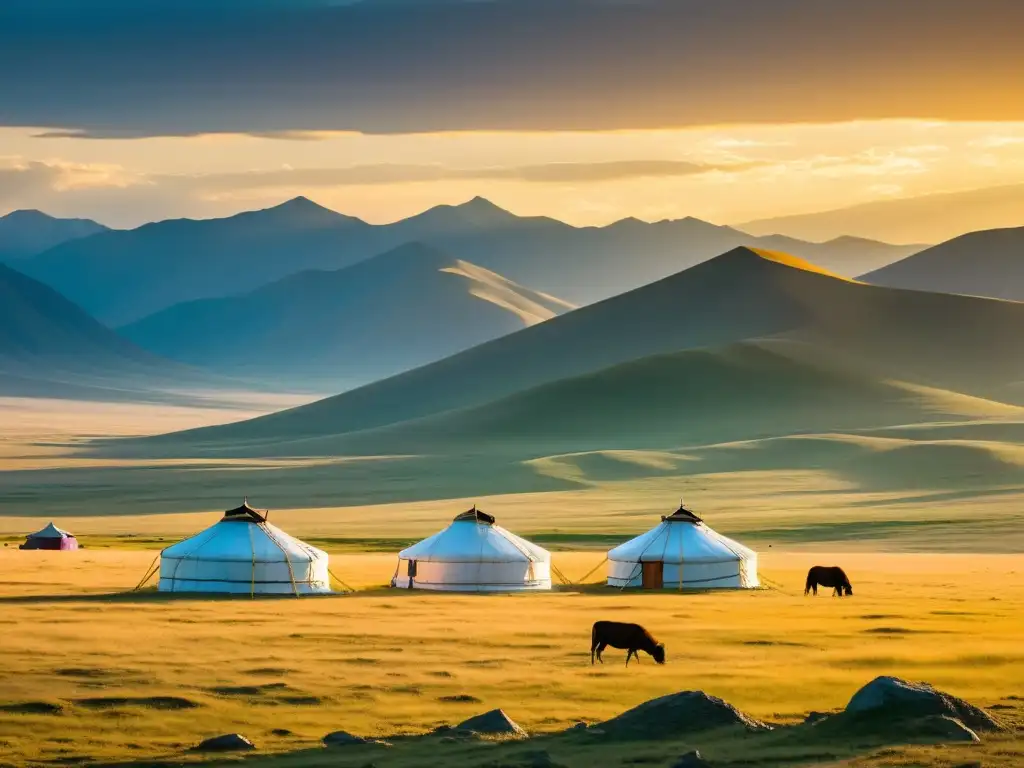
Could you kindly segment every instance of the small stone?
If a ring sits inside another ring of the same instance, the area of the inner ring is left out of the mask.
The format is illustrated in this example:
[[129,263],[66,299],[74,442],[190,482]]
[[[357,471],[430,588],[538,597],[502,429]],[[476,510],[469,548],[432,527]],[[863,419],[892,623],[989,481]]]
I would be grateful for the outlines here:
[[458,730],[470,731],[481,734],[494,735],[512,735],[524,737],[528,734],[501,709],[495,709],[483,714],[467,719],[457,726]]
[[344,731],[339,730],[325,735],[322,740],[325,746],[332,747],[341,747],[366,744],[367,740]]
[[830,713],[827,713],[815,711],[810,711],[804,720],[804,725],[814,725],[830,717]]
[[285,737],[293,735],[293,733],[291,730],[282,728],[274,728],[270,733],[275,736],[281,737]]
[[199,744],[192,748],[192,751],[205,752],[251,751],[257,747],[248,739],[240,734],[226,734],[204,740]]
[[683,755],[673,764],[672,768],[711,768],[711,764],[702,758],[701,754],[698,750],[694,750]]

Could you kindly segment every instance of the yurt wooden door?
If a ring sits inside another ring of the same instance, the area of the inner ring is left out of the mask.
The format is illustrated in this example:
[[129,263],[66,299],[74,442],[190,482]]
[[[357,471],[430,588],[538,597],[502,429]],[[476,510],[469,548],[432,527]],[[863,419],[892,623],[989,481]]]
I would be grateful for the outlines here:
[[661,561],[646,561],[642,563],[642,589],[663,589],[663,577],[664,563]]

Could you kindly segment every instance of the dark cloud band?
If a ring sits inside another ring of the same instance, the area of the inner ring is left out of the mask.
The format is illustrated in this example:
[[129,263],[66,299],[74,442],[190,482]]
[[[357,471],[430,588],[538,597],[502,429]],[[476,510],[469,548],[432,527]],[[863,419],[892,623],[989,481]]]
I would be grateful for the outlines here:
[[309,1],[231,0],[124,1],[8,0],[0,5],[0,125],[35,126],[91,136],[185,135],[231,131],[261,133],[343,130],[370,132],[416,132],[440,130],[584,130],[680,126],[730,122],[826,121],[859,118],[916,117],[956,119],[1024,119],[1024,52],[1018,33],[1024,26],[1024,4],[1018,0],[666,0],[498,0],[486,2],[374,0],[341,6]]

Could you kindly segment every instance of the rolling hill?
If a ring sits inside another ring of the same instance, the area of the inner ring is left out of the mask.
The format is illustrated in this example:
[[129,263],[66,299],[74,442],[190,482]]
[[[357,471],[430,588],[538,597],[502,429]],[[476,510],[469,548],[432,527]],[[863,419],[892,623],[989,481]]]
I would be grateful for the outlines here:
[[302,271],[252,292],[235,297],[200,300],[177,305],[119,329],[127,338],[158,354],[187,363],[248,378],[331,383],[335,389],[359,385],[440,359],[575,308],[570,303],[521,287],[492,272],[417,243],[411,243],[338,271]]
[[17,210],[0,217],[0,263],[23,260],[63,243],[107,231],[103,225],[88,219],[71,219],[55,218],[37,210]]
[[882,378],[849,359],[813,344],[775,338],[654,355],[534,387],[476,407],[453,410],[376,429],[285,443],[290,455],[363,455],[496,453],[507,456],[537,457],[573,452],[616,450],[654,450],[809,434],[872,430],[894,425],[991,416],[1024,415],[1024,409]]
[[878,201],[840,209],[754,221],[736,225],[739,229],[757,236],[777,233],[813,241],[825,240],[843,235],[851,235],[894,243],[938,243],[972,231],[1024,225],[1024,183],[964,191]]
[[1024,227],[1019,228],[988,230],[964,235],[864,275],[862,279],[876,285],[917,290],[991,297],[1024,302]]
[[155,440],[197,446],[245,446],[245,450],[286,451],[295,441],[378,428],[449,411],[483,405],[527,389],[650,356],[774,336],[806,342],[821,351],[842,350],[846,359],[872,377],[901,380],[986,397],[1009,394],[1008,385],[1024,375],[1024,339],[1018,331],[1024,321],[1024,305],[987,299],[884,288],[844,279],[785,254],[738,248],[676,275],[484,344],[438,362],[307,406],[231,425],[164,436]]
[[859,241],[817,244],[777,238],[762,241],[740,231],[691,218],[650,223],[628,218],[605,227],[575,227],[545,217],[518,217],[479,197],[458,206],[443,205],[391,224],[373,225],[329,211],[301,197],[276,207],[223,219],[166,221],[61,245],[25,262],[24,270],[76,301],[102,321],[114,326],[125,325],[184,301],[242,294],[300,271],[340,269],[412,241],[425,242],[455,257],[492,271],[518,283],[584,305],[654,281],[740,245],[780,247],[849,276],[912,254],[917,248]]

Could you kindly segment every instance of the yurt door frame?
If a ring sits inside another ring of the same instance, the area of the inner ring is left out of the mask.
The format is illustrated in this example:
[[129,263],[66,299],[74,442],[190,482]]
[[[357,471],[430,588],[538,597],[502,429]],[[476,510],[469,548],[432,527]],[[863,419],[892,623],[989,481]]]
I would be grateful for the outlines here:
[[641,563],[642,569],[642,580],[641,585],[643,589],[647,589],[654,590],[663,588],[664,565],[664,561],[644,561]]

